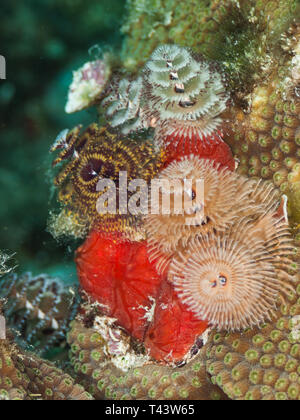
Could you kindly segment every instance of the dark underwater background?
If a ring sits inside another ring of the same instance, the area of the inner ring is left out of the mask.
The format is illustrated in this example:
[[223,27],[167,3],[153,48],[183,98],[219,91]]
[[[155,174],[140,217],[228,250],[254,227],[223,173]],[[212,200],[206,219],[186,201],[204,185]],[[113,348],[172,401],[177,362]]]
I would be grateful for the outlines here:
[[31,271],[35,275],[41,272],[71,280],[76,277],[73,261],[74,250],[78,244],[71,242],[57,242],[47,231],[47,221],[50,209],[55,209],[56,204],[53,189],[51,185],[51,157],[49,149],[59,132],[80,123],[86,125],[95,120],[96,115],[90,110],[70,115],[64,112],[68,88],[72,78],[72,72],[87,61],[101,56],[102,52],[118,48],[122,42],[120,30],[126,12],[124,0],[1,0],[0,13],[0,54],[6,58],[7,80],[0,80],[0,249],[8,254],[15,253],[12,264],[17,265],[17,272]]

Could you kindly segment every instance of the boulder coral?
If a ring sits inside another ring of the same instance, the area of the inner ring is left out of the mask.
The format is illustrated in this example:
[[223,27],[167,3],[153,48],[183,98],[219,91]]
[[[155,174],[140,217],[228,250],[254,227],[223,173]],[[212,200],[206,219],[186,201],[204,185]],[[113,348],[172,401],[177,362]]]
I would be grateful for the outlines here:
[[[115,327],[109,335],[107,330],[109,319],[97,318],[92,322],[93,325],[86,326],[82,317],[78,317],[72,324],[72,328],[68,336],[68,341],[71,347],[70,358],[77,380],[84,385],[89,392],[97,399],[132,400],[187,400],[191,399],[200,400],[223,400],[227,398],[223,392],[211,383],[205,372],[205,364],[202,359],[201,353],[185,366],[176,368],[157,364],[150,361],[144,356],[138,354],[130,343],[130,338]],[[196,354],[199,350],[194,349]]]

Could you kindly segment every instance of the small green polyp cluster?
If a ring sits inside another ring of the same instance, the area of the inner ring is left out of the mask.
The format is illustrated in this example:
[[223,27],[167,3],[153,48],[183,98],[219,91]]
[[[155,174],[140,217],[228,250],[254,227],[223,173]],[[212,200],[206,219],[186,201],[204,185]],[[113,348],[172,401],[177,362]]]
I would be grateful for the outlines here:
[[47,400],[89,400],[93,398],[80,386],[75,384],[73,379],[55,366],[38,358],[32,354],[21,353],[18,348],[8,340],[0,340],[0,400],[32,400],[36,399]]
[[126,370],[122,370],[113,363],[113,359],[109,358],[107,351],[107,343],[94,328],[86,328],[78,318],[72,325],[71,331],[68,335],[68,341],[71,346],[70,358],[76,377],[92,394],[97,399],[124,399],[128,400],[145,399],[156,400],[162,398],[167,400],[186,399],[206,400],[211,399],[225,399],[224,393],[210,382],[207,376],[201,354],[189,363],[180,368],[176,368],[151,362],[146,363],[139,367],[132,366]]

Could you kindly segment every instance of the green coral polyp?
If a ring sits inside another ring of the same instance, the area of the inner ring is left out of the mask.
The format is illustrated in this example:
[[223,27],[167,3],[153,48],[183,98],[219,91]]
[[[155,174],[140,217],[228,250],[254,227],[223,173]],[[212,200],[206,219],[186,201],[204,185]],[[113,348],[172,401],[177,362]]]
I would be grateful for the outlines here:
[[283,367],[285,365],[286,361],[286,356],[282,354],[279,354],[278,356],[277,354],[274,360],[274,363],[276,367]]
[[274,348],[274,344],[272,342],[268,342],[264,344],[263,347],[263,351],[267,353],[272,352]]
[[295,371],[297,368],[297,361],[295,360],[290,360],[285,366],[285,371],[290,373],[291,372]]
[[254,362],[258,361],[259,357],[259,353],[255,350],[248,350],[245,354],[246,359],[247,359],[249,363]]
[[284,340],[280,342],[278,346],[280,351],[284,353],[288,353],[291,347],[291,344],[287,341]]
[[279,391],[283,391],[287,390],[288,384],[288,380],[284,378],[280,378],[282,379],[278,379],[275,385],[275,389]]
[[154,399],[156,396],[156,390],[153,388],[151,388],[148,392],[148,396],[152,399]]
[[97,362],[99,361],[101,357],[101,353],[96,351],[94,351],[91,353],[91,357]]

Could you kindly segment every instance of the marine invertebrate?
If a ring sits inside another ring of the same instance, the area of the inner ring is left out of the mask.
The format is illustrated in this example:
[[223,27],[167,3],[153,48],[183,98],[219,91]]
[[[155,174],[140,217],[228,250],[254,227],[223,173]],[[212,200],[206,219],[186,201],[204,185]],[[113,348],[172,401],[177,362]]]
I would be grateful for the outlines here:
[[70,320],[74,317],[78,307],[78,301],[74,290],[70,287],[64,286],[61,280],[57,278],[52,278],[42,274],[34,278],[30,272],[20,276],[13,274],[6,277],[0,282],[0,297],[6,300],[3,308],[7,321],[7,326],[14,331],[17,342],[24,348],[34,347],[35,353],[44,354],[51,348],[56,346],[61,347],[66,346],[65,339],[65,335],[69,325]]
[[143,96],[143,80],[141,76],[135,80],[121,79],[117,81],[114,81],[113,85],[110,87],[106,97],[102,102],[102,106],[107,107],[106,113],[112,127],[119,127],[124,135],[128,134],[135,131],[149,128],[150,124],[141,105],[144,101]]
[[273,321],[262,326],[239,333],[215,333],[210,336],[207,346],[207,370],[214,384],[219,385],[231,399],[250,400],[299,400],[300,393],[299,384],[299,374],[300,346],[299,335],[294,333],[300,311],[299,299],[300,291],[299,274],[297,273],[296,291],[289,294],[285,302],[281,304]]
[[58,157],[53,161],[52,166],[55,167],[60,164],[66,161],[68,162],[65,166],[62,175],[64,176],[55,179],[55,184],[61,184],[68,175],[78,161],[80,152],[83,150],[89,140],[89,136],[80,136],[80,132],[83,126],[79,125],[70,130],[66,129],[61,132],[57,137],[54,143],[50,148],[50,152],[54,152],[59,151]]
[[[290,29],[290,33],[286,35],[291,35],[292,37],[293,47],[292,45],[292,50],[294,57],[292,58],[291,65],[291,75],[292,79],[295,84],[295,85],[299,84],[300,78],[300,41],[299,37],[300,31],[300,25],[296,24],[295,26]],[[299,89],[296,85],[296,88],[298,92],[298,97],[299,95]]]
[[237,163],[233,156],[231,149],[226,142],[211,142],[208,147],[206,143],[199,142],[195,143],[187,141],[183,142],[182,144],[170,141],[168,145],[164,149],[165,152],[164,167],[166,167],[171,163],[175,161],[180,161],[183,157],[193,155],[197,156],[202,159],[207,159],[212,160],[221,167],[225,167],[232,171],[234,171],[236,167]]
[[[162,153],[156,153],[149,142],[135,142],[128,139],[119,138],[117,134],[107,127],[100,128],[97,124],[92,124],[79,136],[80,126],[70,132],[66,132],[55,144],[51,150],[63,149],[57,159],[53,162],[54,166],[63,161],[67,161],[54,180],[54,184],[59,188],[58,199],[67,208],[67,214],[71,211],[72,216],[84,229],[89,230],[93,228],[107,232],[121,232],[131,237],[139,234],[140,230],[138,228],[140,216],[131,214],[127,209],[128,200],[134,195],[127,190],[127,182],[136,179],[142,179],[147,182],[154,176],[162,163]],[[108,186],[97,188],[102,180],[110,180],[116,189],[115,194],[114,209],[106,208],[107,201],[103,199],[108,190]],[[121,188],[120,181],[121,173],[126,177],[124,186],[127,196],[125,201],[121,199],[119,192]],[[102,197],[104,206],[101,210],[98,204]],[[73,230],[71,222],[71,232]]]
[[[222,230],[226,229],[238,218],[248,214],[256,217],[260,214],[271,210],[276,207],[278,197],[274,187],[257,181],[248,181],[245,177],[239,176],[225,168],[221,168],[211,160],[200,159],[194,156],[190,156],[171,164],[159,174],[158,180],[168,181],[169,189],[162,189],[161,195],[163,203],[165,197],[174,196],[170,210],[170,214],[160,211],[156,214],[149,213],[145,218],[145,229],[147,233],[151,260],[159,257],[158,264],[159,269],[163,269],[168,260],[176,250],[187,246],[190,240],[198,235],[213,231],[213,229]],[[179,212],[175,204],[175,195],[182,199],[184,188],[192,188],[192,191],[184,191],[190,198],[187,205],[183,206]],[[197,186],[197,180],[204,180],[204,195]],[[192,180],[192,186],[183,186],[184,180]]]
[[246,114],[240,112],[237,116],[238,126],[233,128],[234,136],[227,139],[229,143],[233,148],[233,152],[237,155],[241,162],[239,172],[253,176],[257,176],[267,179],[273,180],[274,184],[283,192],[287,192],[288,188],[288,174],[298,162],[298,146],[299,116],[297,111],[299,102],[294,92],[286,92],[284,87],[280,89],[282,85],[283,79],[279,80],[275,73],[264,85],[261,85],[255,89],[252,95],[252,103],[250,113]]
[[[297,83],[293,77],[294,61],[295,57],[282,56],[278,64],[273,66],[271,74],[253,90],[249,97],[249,106],[246,112],[240,109],[232,109],[232,119],[231,134],[225,136],[225,140],[232,148],[233,152],[240,161],[238,172],[253,177],[259,177],[272,181],[281,192],[288,195],[290,199],[290,210],[291,222],[299,223],[298,204],[297,196],[298,192],[296,175],[300,156],[299,142],[300,124],[299,115],[300,103],[297,91]],[[292,46],[287,45],[287,52],[294,54]],[[299,32],[294,34],[294,41],[299,40]],[[290,39],[291,43],[293,39],[291,35]]]
[[155,127],[154,139],[157,145],[166,147],[170,145],[178,151],[183,152],[188,142],[190,152],[205,148],[215,143],[222,143],[220,127],[222,120],[219,115],[225,110],[229,96],[226,91],[223,73],[218,69],[216,64],[211,64],[199,57],[194,56],[188,49],[175,45],[163,45],[156,49],[145,66],[142,76],[131,82],[126,79],[121,80],[112,89],[112,93],[105,98],[101,105],[108,107],[106,113],[113,127],[119,126],[124,134],[145,128]]
[[167,145],[171,143],[184,143],[188,141],[195,147],[202,142],[206,143],[215,142],[220,143],[222,140],[218,134],[217,130],[220,126],[222,121],[219,116],[225,110],[228,96],[221,71],[217,71],[217,67],[199,58],[193,57],[192,53],[185,48],[174,45],[163,45],[155,50],[145,66],[144,76],[146,85],[145,90],[148,102],[148,111],[150,120],[157,120],[158,129],[155,135],[158,143]]
[[78,317],[72,324],[71,330],[68,336],[68,341],[71,347],[70,357],[75,373],[76,379],[85,386],[96,399],[145,400],[158,400],[162,399],[173,400],[186,400],[190,399],[203,400],[214,400],[227,399],[223,392],[217,387],[212,385],[207,377],[205,370],[205,365],[201,351],[189,363],[184,366],[176,368],[153,363],[133,344],[123,331],[117,328],[109,318],[96,316],[86,324],[85,317]]
[[80,284],[86,292],[102,305],[103,312],[107,315],[116,318],[118,323],[128,331],[136,338],[142,340],[148,323],[147,312],[153,304],[153,300],[156,296],[157,289],[163,279],[157,273],[154,266],[148,261],[147,247],[145,242],[116,241],[114,236],[104,236],[93,230],[82,246],[77,250],[76,263]]
[[187,357],[196,340],[207,328],[207,322],[199,321],[189,309],[179,300],[172,287],[166,283],[166,274],[158,275],[154,263],[149,262],[146,242],[116,241],[114,237],[103,236],[95,230],[78,250],[76,257],[77,270],[81,286],[88,296],[93,298],[99,306],[101,313],[114,318],[115,325],[120,325],[134,338],[145,345],[146,350],[152,358],[169,363],[173,363],[181,361]]
[[272,61],[272,56],[276,56],[281,35],[287,30],[299,10],[299,6],[296,0],[288,0],[284,2],[275,0],[271,3],[262,2],[258,0],[230,0],[200,1],[188,0],[181,6],[171,0],[146,0],[142,3],[138,0],[128,0],[128,17],[123,26],[123,31],[125,35],[121,57],[123,66],[128,70],[135,73],[145,64],[148,58],[158,45],[173,43],[191,48],[196,52],[223,63],[227,70],[231,89],[245,91],[251,91],[254,82],[263,76],[262,69],[268,69]]
[[1,381],[0,388],[0,400],[89,400],[94,399],[81,386],[76,384],[72,378],[54,366],[30,354],[26,354],[22,353],[7,340],[1,340],[0,345],[0,359],[1,363],[0,372]]
[[148,326],[144,339],[144,345],[152,359],[174,366],[180,366],[189,361],[199,350],[198,345],[203,343],[203,338],[208,332],[208,322],[199,319],[180,298],[175,291],[173,286],[168,281],[164,280],[159,287],[153,310],[153,315]]
[[31,354],[17,352],[12,358],[18,371],[22,373],[27,383],[28,394],[30,399],[53,400],[61,400],[66,401],[71,400],[93,400],[93,398],[81,385],[77,384],[71,376],[52,364]]
[[12,257],[4,253],[0,252],[0,277],[5,275],[12,271],[13,269],[12,267],[8,267],[7,264],[10,260],[11,258]]
[[[95,235],[95,249],[93,249],[94,240],[89,242],[90,250],[85,249],[82,269],[87,275],[86,281],[90,288],[98,295],[102,294],[101,285],[107,285],[107,296],[102,302],[112,305],[117,301],[123,304],[118,317],[126,320],[128,324],[140,325],[136,319],[140,316],[148,318],[142,322],[142,328],[138,331],[139,339],[138,343],[117,327],[117,320],[102,316],[93,319],[90,315],[77,318],[74,328],[69,338],[72,348],[72,363],[76,372],[82,381],[90,385],[94,395],[109,398],[127,397],[132,398],[171,398],[186,397],[209,398],[220,395],[207,379],[204,368],[204,352],[200,351],[194,360],[193,358],[203,343],[196,337],[204,323],[200,321],[194,323],[193,313],[186,309],[170,283],[163,278],[160,284],[157,276],[152,277],[153,264],[149,263],[145,250],[145,243],[129,243],[122,234],[121,241],[115,234],[103,236],[100,232],[103,220],[95,223],[94,215],[80,210],[74,197],[81,194],[86,185],[79,191],[73,188],[72,180],[83,181],[73,175],[81,164],[81,159],[91,146],[83,144],[84,152],[77,149],[77,140],[71,136],[70,140],[75,141],[74,146],[65,145],[65,155],[60,155],[61,162],[68,159],[68,164],[61,173],[61,181],[59,185],[61,202],[67,206],[61,213],[54,228],[56,232],[69,232],[78,237],[84,237],[88,230],[94,228],[91,237]],[[138,4],[134,0],[130,3],[136,7],[136,21],[130,23],[137,26],[137,32],[150,29],[140,21],[141,15],[150,21],[157,20],[157,25],[150,28],[154,38],[159,38],[164,30],[158,30],[165,26],[170,26],[180,16],[180,28],[176,24],[171,39],[184,33],[188,42],[189,37],[194,38],[195,31],[201,35],[194,41],[209,50],[223,50],[219,46],[229,44],[233,51],[233,61],[228,48],[224,50],[223,63],[227,65],[230,76],[230,83],[236,90],[236,95],[244,106],[245,95],[240,95],[245,81],[250,76],[246,88],[249,93],[253,85],[253,80],[261,80],[257,70],[271,58],[263,52],[271,51],[270,44],[274,43],[286,22],[281,24],[272,9],[277,5],[281,15],[288,15],[287,9],[293,4],[288,0],[280,3],[276,0],[265,9],[264,2],[228,0],[209,2],[200,0],[196,3],[187,0],[187,4],[192,6],[188,13],[200,6],[205,6],[197,9],[203,19],[199,25],[197,21],[190,32],[186,31],[194,17],[192,13],[189,20],[181,18],[182,7],[178,4],[179,13],[173,8],[175,3],[165,0],[169,13],[163,15],[158,12],[153,14],[153,7],[148,14],[143,6],[152,5],[149,0],[144,0]],[[182,155],[197,153],[203,157],[210,155],[216,158],[211,145],[195,150],[195,146],[182,140],[181,133],[174,135],[172,140],[166,133],[166,125],[160,126],[153,116],[148,125],[156,130],[156,138],[165,139],[168,163],[179,155],[176,149],[180,147]],[[245,183],[249,191],[253,186],[254,192],[249,193],[247,199],[251,204],[251,226],[256,225],[258,216],[275,209],[276,196],[274,189],[253,181]],[[49,378],[48,370],[43,368],[37,376],[36,370],[39,365],[44,366],[39,359],[31,366],[29,361],[25,359],[29,367],[28,372],[33,384],[38,383],[33,388],[37,394],[41,388],[43,396],[56,399],[65,396],[55,387],[48,386],[45,390],[41,385],[42,379],[47,384],[52,382]],[[132,130],[132,124],[139,124],[139,118],[148,118],[139,107],[135,106],[130,110],[128,106],[132,101],[130,95],[135,99],[134,92],[129,92],[129,100],[120,101],[122,112],[113,114],[124,120],[130,115],[130,122],[128,130]],[[121,231],[126,234],[132,222],[135,226],[138,220],[124,221],[115,218],[106,218],[104,222],[105,230],[109,232]],[[149,361],[148,354],[145,355],[142,342],[147,352],[150,348],[152,357],[160,361],[180,362],[180,357],[184,356],[184,362],[189,362],[183,367],[171,367]],[[248,369],[244,364],[231,371],[225,368],[225,374],[221,378],[221,386],[230,375],[239,381]],[[292,326],[290,333],[294,341],[298,331],[298,315],[292,316],[299,309],[295,308],[288,313]],[[232,395],[229,383],[225,390],[231,395],[243,397],[243,391],[248,385],[247,380],[235,387]],[[269,238],[273,223],[265,224],[266,218],[259,219],[259,232]],[[286,192],[297,190],[297,167],[293,166],[293,177],[288,177],[289,186]],[[298,376],[294,375],[289,378],[292,386],[287,396],[297,397]],[[116,286],[116,296],[110,297],[112,287],[105,284],[112,276]],[[246,30],[240,23],[240,16],[244,17],[244,11],[249,8],[254,10],[246,16]],[[149,43],[149,49],[153,48],[152,34],[143,38],[143,45]],[[189,239],[176,245],[176,250],[190,245],[194,242]],[[221,228],[216,232],[209,232],[207,238],[225,235]],[[126,281],[138,272],[141,267],[135,282],[130,283],[126,291]],[[206,140],[220,141],[220,145],[225,146],[218,137],[218,133],[214,133],[215,139],[205,136]],[[297,65],[293,65],[292,79],[297,81]],[[295,192],[290,200],[291,212],[293,205],[297,206]],[[279,385],[275,384],[275,389],[284,389],[287,383],[281,380]],[[80,202],[87,203],[90,198],[89,191]],[[146,278],[140,279],[144,271],[144,264],[148,268]],[[149,290],[156,292],[156,298],[149,299]],[[249,63],[256,71],[243,71]],[[131,306],[131,299],[136,297],[137,309]],[[268,343],[263,350],[272,353],[272,347]],[[251,38],[246,37],[254,27],[256,34]],[[213,37],[205,39],[205,43],[199,42],[199,38],[205,38],[208,33]],[[270,359],[264,358],[261,365],[265,368]],[[286,369],[295,369],[295,364],[293,360]],[[250,397],[261,395],[266,390],[262,389],[261,394],[255,391]],[[236,57],[235,44],[242,50]],[[225,15],[230,24],[226,25],[223,19],[218,20]],[[232,362],[230,356],[224,360],[225,365]],[[260,26],[261,20],[265,20],[266,29]],[[90,168],[93,176],[97,172],[92,165]],[[237,20],[233,12],[241,10]],[[99,273],[103,268],[99,264],[104,260],[102,277]],[[228,26],[235,28],[229,35]],[[281,21],[289,21],[289,16],[285,16]],[[273,372],[269,372],[268,380],[272,379]],[[212,10],[217,7],[217,12],[213,17]],[[117,269],[117,273],[111,273],[113,267]],[[129,299],[126,292],[134,294]],[[287,395],[279,394],[275,396],[281,398]],[[130,91],[132,83],[128,83],[128,90]],[[174,143],[175,151],[169,149]],[[160,0],[155,0],[155,5],[160,4]],[[191,357],[196,364],[189,363]],[[58,375],[58,382],[61,377],[61,371]],[[187,249],[181,250],[183,256]],[[148,384],[154,380],[153,387]],[[253,60],[257,50],[257,59]],[[69,226],[63,226],[66,220]],[[267,390],[267,396],[273,393]],[[292,354],[297,355],[297,348]],[[136,37],[134,31],[131,38]],[[258,39],[253,43],[255,35]],[[255,234],[251,244],[255,242]],[[110,272],[107,267],[111,263]],[[220,43],[220,37],[225,40]],[[89,161],[94,156],[89,155]],[[153,287],[155,282],[157,282],[157,287]],[[129,330],[135,330],[130,325]],[[235,36],[240,32],[242,36]],[[65,138],[69,135],[65,131]],[[200,234],[196,241],[200,241]],[[121,123],[122,129],[126,126]],[[224,166],[227,166],[226,157]],[[296,359],[296,368],[299,369]],[[196,136],[193,131],[192,138]],[[126,114],[129,110],[133,113]],[[65,384],[61,385],[65,390]],[[188,189],[187,194],[192,192]]]
[[[7,329],[5,338],[0,340],[0,400],[92,400],[91,396],[67,374],[50,363],[43,360],[31,353],[23,352],[14,344],[10,331]],[[3,303],[0,299],[0,313]]]
[[288,270],[292,263],[291,257],[294,249],[293,242],[286,222],[281,219],[275,219],[274,215],[269,214],[255,222],[245,218],[240,220],[227,231],[222,233],[210,233],[205,236],[199,236],[177,257],[171,263],[169,279],[173,284],[181,299],[196,315],[200,319],[206,320],[220,330],[239,330],[258,325],[271,317],[274,312],[278,298],[281,294],[286,295],[293,290],[293,278],[288,274]]
[[[1,377],[0,386],[0,400],[22,400],[26,398],[26,393],[25,389],[26,385],[25,379],[23,378],[21,373],[17,369],[14,365],[11,358],[11,343],[7,339],[5,330],[3,337],[1,333],[0,346],[0,379]],[[0,299],[0,314],[2,314],[2,302]]]
[[288,205],[289,203],[289,210],[291,221],[296,229],[296,233],[297,231],[300,219],[300,171],[299,173],[300,167],[300,163],[295,165],[291,171],[288,176],[288,193],[289,200]]
[[88,219],[81,215],[74,213],[69,209],[64,208],[57,214],[51,211],[50,213],[47,226],[48,230],[53,237],[53,238],[57,240],[63,237],[72,237],[76,239],[83,239],[87,236],[89,227],[89,223]]
[[86,63],[79,69],[73,72],[73,80],[69,88],[68,99],[65,109],[66,113],[73,113],[84,109],[93,105],[98,102],[102,91],[103,91],[111,73],[108,57],[107,57],[102,60],[98,60]]

